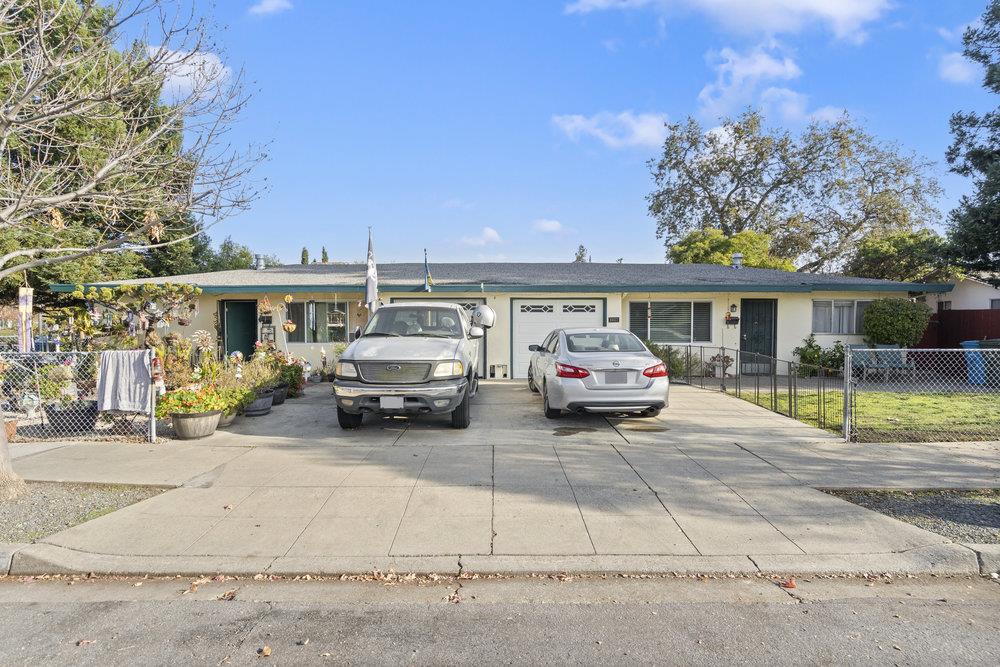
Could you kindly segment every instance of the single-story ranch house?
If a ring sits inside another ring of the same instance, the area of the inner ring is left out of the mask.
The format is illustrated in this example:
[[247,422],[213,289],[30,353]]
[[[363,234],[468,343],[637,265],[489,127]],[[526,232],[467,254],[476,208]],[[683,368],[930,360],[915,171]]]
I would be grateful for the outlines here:
[[[825,348],[836,341],[861,342],[860,329],[867,303],[879,298],[912,296],[949,291],[952,285],[926,285],[850,277],[714,265],[586,263],[463,263],[431,264],[432,293],[424,291],[424,265],[417,263],[378,264],[380,302],[411,300],[457,301],[470,309],[485,302],[497,312],[496,324],[487,334],[480,374],[485,377],[525,377],[531,345],[541,343],[548,331],[558,327],[607,326],[627,328],[643,338],[662,344],[721,346],[793,360],[792,350],[812,332]],[[218,331],[221,350],[251,352],[255,340],[273,338],[278,345],[318,366],[324,349],[332,361],[335,345],[348,342],[355,328],[368,320],[364,299],[366,266],[362,264],[311,264],[184,275],[123,283],[189,283],[203,288],[198,313],[189,326],[172,328],[187,335],[197,330]],[[266,297],[277,309],[272,323],[262,322],[257,309]],[[282,330],[284,296],[292,296],[286,316],[298,325],[292,334]],[[56,291],[72,291],[72,285],[53,285]]]

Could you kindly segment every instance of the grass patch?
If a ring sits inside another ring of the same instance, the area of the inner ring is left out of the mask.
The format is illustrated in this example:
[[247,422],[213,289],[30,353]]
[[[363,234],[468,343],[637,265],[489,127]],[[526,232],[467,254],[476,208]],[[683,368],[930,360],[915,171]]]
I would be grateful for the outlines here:
[[[854,427],[857,440],[864,442],[919,442],[993,440],[1000,439],[1000,394],[956,392],[915,393],[861,391],[854,396]],[[779,392],[772,397],[771,392],[742,391],[740,398],[814,426],[841,434],[843,423],[843,391],[826,391],[821,401],[819,392],[799,389],[796,400],[790,402],[789,392]]]

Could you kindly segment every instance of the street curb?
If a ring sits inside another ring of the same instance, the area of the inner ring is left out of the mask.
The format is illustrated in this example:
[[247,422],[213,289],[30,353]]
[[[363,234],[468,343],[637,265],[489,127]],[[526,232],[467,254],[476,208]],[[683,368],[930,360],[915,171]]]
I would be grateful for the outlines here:
[[9,574],[11,568],[14,555],[22,549],[30,545],[23,543],[0,543],[0,575],[4,575]]
[[928,574],[957,575],[980,574],[980,566],[975,553],[966,547],[955,544],[944,544],[916,548],[905,552],[891,553],[824,555],[770,555],[752,556],[763,574],[852,574],[856,575],[883,574]]
[[970,543],[963,545],[974,551],[978,557],[980,573],[987,576],[996,573],[1000,573],[1000,544],[986,544]]
[[[131,556],[88,553],[50,544],[39,543],[27,545],[0,545],[0,566],[5,562],[6,546],[16,547],[9,554],[9,574],[18,576],[52,574],[148,575],[157,576],[219,574],[250,576],[260,573],[282,576],[329,576],[369,574],[373,571],[454,576],[459,574],[540,575],[564,573],[601,575],[605,574],[734,576],[816,574],[857,576],[891,574],[979,575],[994,571],[1000,566],[1000,545],[935,545],[898,553],[828,555],[616,556],[526,556],[504,555],[297,558],[293,557]],[[993,554],[976,551],[985,547]],[[990,564],[981,568],[981,561]]]

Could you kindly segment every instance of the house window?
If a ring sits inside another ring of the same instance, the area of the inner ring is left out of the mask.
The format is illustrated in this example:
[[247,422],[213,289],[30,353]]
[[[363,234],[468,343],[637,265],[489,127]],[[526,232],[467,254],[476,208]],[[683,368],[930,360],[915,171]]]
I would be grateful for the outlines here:
[[711,320],[712,308],[711,302],[690,301],[661,301],[655,302],[633,301],[629,303],[629,330],[640,338],[659,344],[676,343],[683,344],[711,342],[712,334]]
[[938,301],[938,312],[945,311],[950,311],[952,308],[952,303],[949,299],[948,301]]
[[990,309],[996,310],[1000,310],[1000,299],[991,299],[990,302]]
[[309,301],[304,303],[292,303],[288,305],[288,318],[297,325],[295,331],[287,334],[288,343],[327,343],[348,342],[348,306],[347,302],[331,301]]
[[817,300],[813,302],[812,321],[812,332],[819,334],[859,334],[863,332],[864,314],[871,302],[870,300]]

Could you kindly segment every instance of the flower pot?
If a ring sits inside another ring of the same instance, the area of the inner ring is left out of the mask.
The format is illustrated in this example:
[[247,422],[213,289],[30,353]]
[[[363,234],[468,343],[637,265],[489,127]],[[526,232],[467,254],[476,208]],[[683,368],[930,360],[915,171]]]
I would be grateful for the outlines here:
[[44,409],[50,430],[56,435],[64,435],[91,431],[95,429],[98,416],[97,401],[76,401],[63,405],[45,405]]
[[218,425],[218,428],[225,428],[231,425],[236,420],[237,416],[236,411],[231,413],[223,413],[220,417]]
[[12,441],[16,438],[17,428],[17,419],[13,419],[9,420],[4,420],[5,430],[8,442]]
[[262,416],[268,414],[271,410],[274,393],[274,389],[258,390],[256,399],[244,410],[244,414],[249,417]]
[[288,383],[284,383],[275,386],[273,391],[274,391],[273,401],[272,405],[280,405],[285,402],[288,392]]
[[212,435],[218,426],[222,412],[217,410],[203,413],[171,413],[171,420],[175,434],[180,439],[186,440],[203,438]]
[[283,323],[282,326],[283,330],[288,333],[292,333],[296,330],[297,326],[295,323],[289,320]]

